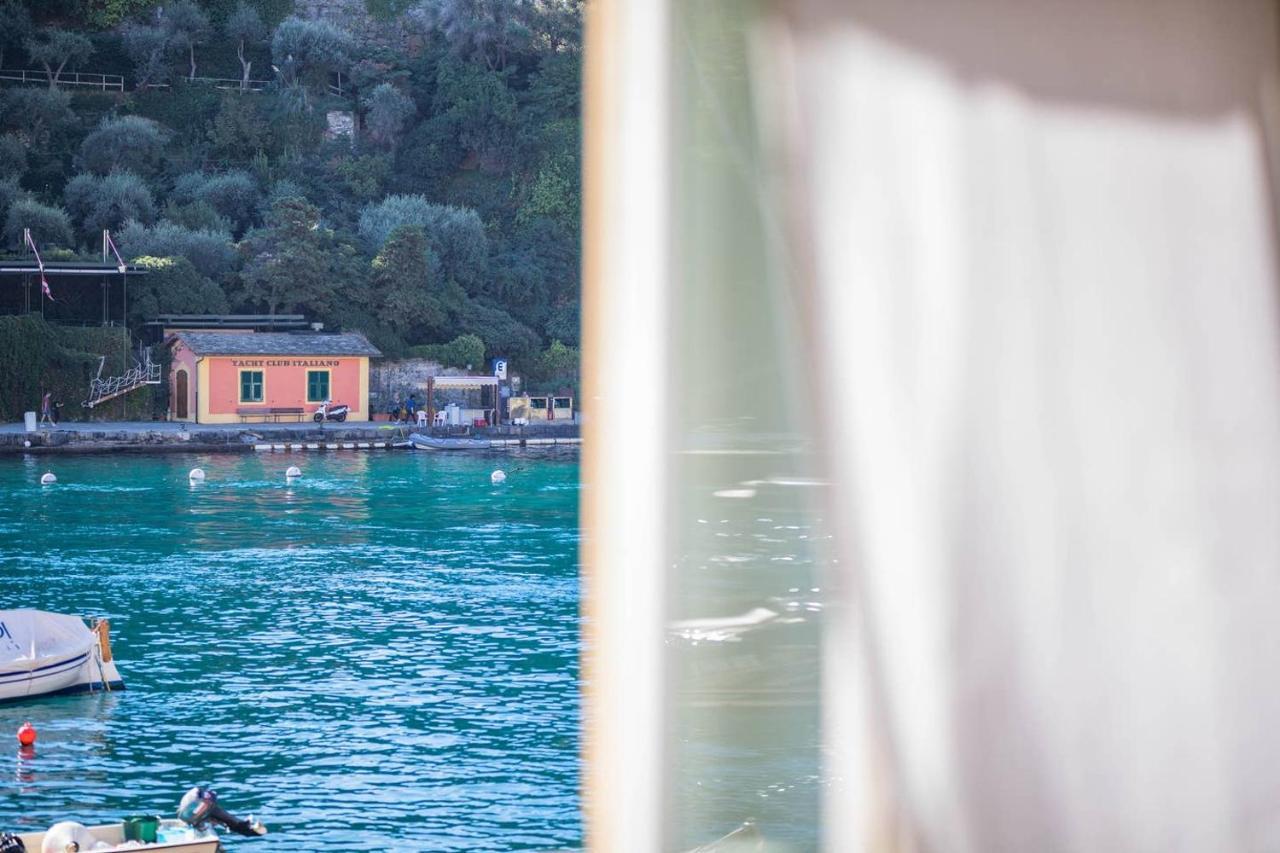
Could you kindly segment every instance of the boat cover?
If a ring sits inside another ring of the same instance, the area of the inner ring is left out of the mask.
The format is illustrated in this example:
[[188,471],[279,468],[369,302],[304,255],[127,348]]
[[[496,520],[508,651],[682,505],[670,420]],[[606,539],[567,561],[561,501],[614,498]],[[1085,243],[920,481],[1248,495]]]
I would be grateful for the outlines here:
[[91,649],[98,639],[80,617],[31,609],[0,610],[0,670],[27,665],[42,659],[58,658],[79,654]]

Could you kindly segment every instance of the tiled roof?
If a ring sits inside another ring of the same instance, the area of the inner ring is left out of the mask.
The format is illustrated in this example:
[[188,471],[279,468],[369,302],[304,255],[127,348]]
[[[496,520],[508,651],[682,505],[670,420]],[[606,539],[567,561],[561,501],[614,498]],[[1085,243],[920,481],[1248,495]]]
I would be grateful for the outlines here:
[[262,333],[237,333],[182,331],[174,334],[197,355],[207,356],[220,355],[287,355],[310,356],[366,356],[377,357],[383,355],[360,333],[327,333],[315,332],[293,333],[270,332]]

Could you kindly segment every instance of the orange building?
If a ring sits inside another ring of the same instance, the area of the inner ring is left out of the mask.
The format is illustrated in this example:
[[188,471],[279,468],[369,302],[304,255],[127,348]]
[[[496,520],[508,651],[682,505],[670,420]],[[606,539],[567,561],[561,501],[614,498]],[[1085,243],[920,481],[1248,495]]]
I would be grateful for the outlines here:
[[257,421],[309,420],[319,405],[327,400],[351,406],[349,420],[369,420],[369,359],[382,355],[361,333],[218,331],[178,331],[166,338],[172,354],[169,415],[172,420],[211,424]]

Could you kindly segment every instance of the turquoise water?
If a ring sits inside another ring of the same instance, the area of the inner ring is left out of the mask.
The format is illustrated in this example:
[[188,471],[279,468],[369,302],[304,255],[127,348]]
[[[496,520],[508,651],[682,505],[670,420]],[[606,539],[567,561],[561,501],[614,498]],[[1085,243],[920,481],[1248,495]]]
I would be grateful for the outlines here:
[[[273,834],[228,845],[244,851],[549,849],[580,846],[578,731],[577,455],[371,453],[0,458],[0,608],[24,606],[111,618],[114,651],[129,689],[124,693],[47,699],[0,709],[0,828],[29,831],[63,818],[89,823],[140,813],[172,813],[187,786],[211,782],[230,812],[261,815]],[[19,758],[13,733],[25,718],[34,721],[41,735],[34,759]],[[189,486],[185,473],[197,463],[208,472],[205,484]],[[510,474],[504,487],[491,487],[487,476],[497,466]],[[300,464],[305,477],[286,486],[284,470]],[[45,469],[60,477],[54,488],[37,485]]]

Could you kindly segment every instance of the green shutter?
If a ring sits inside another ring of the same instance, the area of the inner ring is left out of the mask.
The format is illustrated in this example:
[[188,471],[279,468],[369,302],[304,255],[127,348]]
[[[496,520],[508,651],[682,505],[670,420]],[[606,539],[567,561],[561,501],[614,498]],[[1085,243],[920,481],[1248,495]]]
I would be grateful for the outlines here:
[[330,376],[327,371],[308,371],[307,397],[309,402],[322,402],[329,399],[329,380]]
[[241,371],[240,376],[241,387],[240,392],[241,402],[263,402],[263,373],[259,371]]

